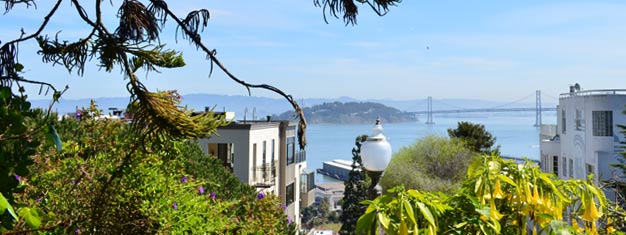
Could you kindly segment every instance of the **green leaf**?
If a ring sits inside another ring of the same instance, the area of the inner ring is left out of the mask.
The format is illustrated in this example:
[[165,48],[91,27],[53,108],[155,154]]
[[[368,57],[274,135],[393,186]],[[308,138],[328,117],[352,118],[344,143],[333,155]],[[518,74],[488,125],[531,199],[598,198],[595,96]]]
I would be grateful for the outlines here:
[[431,225],[435,225],[435,220],[431,212],[428,207],[426,207],[424,203],[420,202],[417,202],[418,207],[419,207],[422,214]]
[[19,72],[23,71],[24,67],[22,64],[18,63],[17,62],[14,66],[15,70],[18,72]]
[[356,225],[356,231],[359,232],[368,232],[371,227],[376,224],[375,223],[376,213],[366,213],[360,217],[359,218]]
[[389,217],[383,213],[379,213],[378,215],[378,219],[383,227],[386,229],[389,229],[389,226],[391,221]]
[[18,218],[9,202],[8,201],[2,194],[1,192],[0,195],[0,212],[5,212],[3,211],[8,210],[9,214],[15,219],[17,219]]
[[19,209],[18,213],[26,222],[31,228],[39,228],[41,224],[41,218],[37,210],[28,208],[29,207],[25,207]]
[[515,187],[519,186],[513,181],[513,180],[506,176],[501,174],[499,174],[497,175],[499,179],[504,181],[509,184]]
[[404,200],[406,201],[401,202],[404,204],[404,208],[410,219],[413,224],[417,224],[414,214],[414,212],[413,208],[408,201]]

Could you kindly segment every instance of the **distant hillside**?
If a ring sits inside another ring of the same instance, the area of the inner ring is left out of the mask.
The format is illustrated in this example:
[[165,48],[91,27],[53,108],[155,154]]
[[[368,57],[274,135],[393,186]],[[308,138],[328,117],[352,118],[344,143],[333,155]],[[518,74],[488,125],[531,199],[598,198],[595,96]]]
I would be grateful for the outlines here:
[[[360,124],[371,123],[379,116],[383,122],[391,123],[415,121],[415,115],[401,111],[395,108],[389,107],[379,103],[367,102],[349,102],[345,103],[337,102],[332,102],[303,108],[308,123],[328,123],[351,124]],[[288,120],[292,119],[294,115],[293,111],[288,111],[278,115],[274,115],[273,118],[278,119]]]

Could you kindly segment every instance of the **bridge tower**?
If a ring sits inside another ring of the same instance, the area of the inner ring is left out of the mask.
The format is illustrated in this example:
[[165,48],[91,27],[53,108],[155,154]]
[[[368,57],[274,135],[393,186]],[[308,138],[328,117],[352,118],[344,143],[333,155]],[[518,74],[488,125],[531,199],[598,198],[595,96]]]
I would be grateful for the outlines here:
[[432,98],[430,95],[427,100],[427,119],[426,124],[430,125],[434,124],[433,120],[432,111]]
[[536,111],[535,109],[536,115],[536,121],[534,126],[537,127],[541,126],[542,124],[542,113],[541,100],[541,92],[540,90],[536,90]]

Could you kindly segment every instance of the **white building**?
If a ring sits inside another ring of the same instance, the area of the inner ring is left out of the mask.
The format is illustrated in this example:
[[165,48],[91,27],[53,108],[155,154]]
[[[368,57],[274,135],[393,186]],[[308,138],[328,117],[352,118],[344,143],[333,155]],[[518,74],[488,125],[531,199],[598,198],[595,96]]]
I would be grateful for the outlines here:
[[[620,156],[620,141],[624,140],[618,124],[626,124],[626,117],[623,113],[626,103],[626,90],[583,90],[577,85],[570,87],[570,92],[561,94],[557,108],[557,126],[542,126],[540,145],[542,170],[546,172],[552,172],[562,179],[586,179],[588,174],[594,174],[597,180],[604,180],[622,172],[616,172],[610,164],[617,163]],[[607,192],[607,197],[614,199],[615,195]]]
[[287,216],[300,225],[300,209],[311,205],[315,199],[314,172],[306,171],[306,152],[297,148],[296,131],[296,123],[285,121],[267,121],[255,121],[233,122],[226,126],[218,128],[217,133],[205,139],[199,141],[204,152],[210,155],[215,156],[222,160],[224,166],[232,170],[237,177],[243,182],[256,187],[258,191],[275,194],[279,196],[286,209]]

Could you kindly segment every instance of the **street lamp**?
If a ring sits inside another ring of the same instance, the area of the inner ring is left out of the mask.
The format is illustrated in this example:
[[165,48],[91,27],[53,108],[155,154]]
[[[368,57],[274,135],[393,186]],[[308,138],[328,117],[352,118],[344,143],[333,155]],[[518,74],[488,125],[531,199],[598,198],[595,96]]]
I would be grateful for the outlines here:
[[380,119],[377,119],[372,135],[368,137],[366,141],[362,143],[361,150],[362,166],[367,173],[371,180],[371,184],[369,190],[369,196],[371,200],[375,199],[379,194],[378,186],[379,189],[378,183],[383,172],[389,163],[392,155],[391,145],[387,142],[386,137],[382,134],[383,130]]

